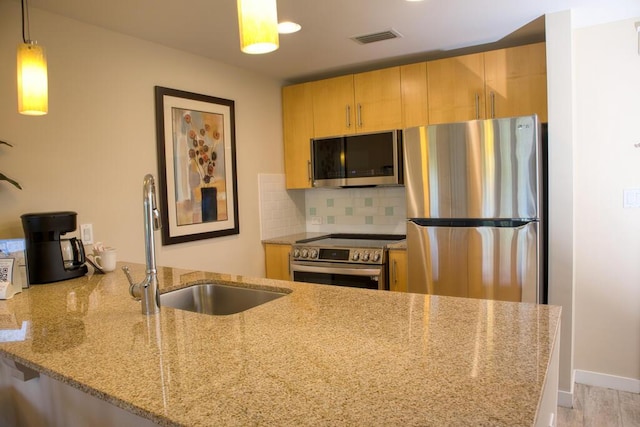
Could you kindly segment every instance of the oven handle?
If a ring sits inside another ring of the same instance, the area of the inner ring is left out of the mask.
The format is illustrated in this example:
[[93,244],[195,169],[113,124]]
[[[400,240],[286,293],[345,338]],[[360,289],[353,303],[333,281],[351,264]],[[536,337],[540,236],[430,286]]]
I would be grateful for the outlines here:
[[382,268],[359,268],[337,267],[322,267],[296,264],[292,264],[291,267],[292,272],[298,271],[305,272],[348,275],[357,276],[378,276],[382,273]]

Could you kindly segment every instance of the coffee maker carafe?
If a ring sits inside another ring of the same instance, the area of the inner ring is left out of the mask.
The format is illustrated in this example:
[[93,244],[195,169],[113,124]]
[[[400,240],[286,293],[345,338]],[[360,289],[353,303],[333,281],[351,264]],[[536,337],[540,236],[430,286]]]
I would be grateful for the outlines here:
[[77,213],[69,211],[63,212],[35,213],[25,214],[21,216],[25,237],[27,272],[29,284],[41,284],[55,282],[83,276],[88,270],[85,264],[85,255],[82,241],[76,238],[68,239],[61,239],[61,235],[76,230]]

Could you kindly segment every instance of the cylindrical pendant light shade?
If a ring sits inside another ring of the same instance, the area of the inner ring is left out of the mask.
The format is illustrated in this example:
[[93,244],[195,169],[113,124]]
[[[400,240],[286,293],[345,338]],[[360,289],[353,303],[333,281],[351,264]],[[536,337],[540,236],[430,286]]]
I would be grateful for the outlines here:
[[18,109],[20,114],[31,115],[43,115],[48,113],[48,95],[47,66],[44,48],[32,43],[23,43],[18,45],[17,58]]
[[239,26],[241,49],[244,53],[255,54],[267,53],[276,50],[279,46],[277,23],[277,11],[276,0],[237,0]]

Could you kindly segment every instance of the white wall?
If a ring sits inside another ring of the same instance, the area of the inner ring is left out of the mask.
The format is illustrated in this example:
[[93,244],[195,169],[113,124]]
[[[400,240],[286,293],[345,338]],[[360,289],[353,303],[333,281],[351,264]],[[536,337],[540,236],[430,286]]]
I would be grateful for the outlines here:
[[154,106],[154,85],[162,86],[235,100],[238,187],[240,235],[231,236],[161,247],[158,234],[157,264],[261,276],[264,272],[264,256],[261,244],[258,211],[258,173],[282,173],[283,167],[280,92],[281,82],[233,67],[108,31],[35,9],[31,9],[31,34],[47,51],[49,71],[49,114],[41,117],[22,116],[17,113],[15,56],[17,44],[21,41],[19,2],[0,2],[0,139],[13,143],[13,148],[0,148],[0,170],[20,182],[24,189],[19,191],[5,183],[0,184],[0,237],[22,237],[20,215],[27,212],[70,210],[78,212],[78,223],[93,223],[96,238],[116,247],[121,260],[144,262],[142,210],[142,178],[148,171],[157,176],[156,140]]
[[639,41],[634,24],[639,18],[575,30],[574,36],[576,107],[575,130],[576,142],[574,155],[575,173],[575,289],[575,369],[637,379],[640,391],[640,209],[623,209],[623,188],[640,188],[640,149],[633,146],[640,143],[640,68]]
[[549,285],[550,303],[563,306],[563,317],[560,366],[560,404],[570,405],[573,391],[574,369],[597,385],[636,391],[640,390],[640,249],[640,209],[622,209],[623,188],[640,188],[640,148],[634,147],[640,140],[637,124],[640,95],[640,57],[638,53],[638,37],[634,25],[640,18],[574,29],[571,10],[546,16],[549,95],[550,271]]
[[548,150],[549,172],[549,217],[547,223],[549,227],[549,269],[548,273],[549,303],[562,306],[559,388],[561,392],[560,403],[570,407],[573,388],[574,278],[573,247],[574,243],[573,226],[573,152],[574,148],[573,135],[573,88],[572,35],[572,16],[570,10],[546,16],[546,20],[549,132]]

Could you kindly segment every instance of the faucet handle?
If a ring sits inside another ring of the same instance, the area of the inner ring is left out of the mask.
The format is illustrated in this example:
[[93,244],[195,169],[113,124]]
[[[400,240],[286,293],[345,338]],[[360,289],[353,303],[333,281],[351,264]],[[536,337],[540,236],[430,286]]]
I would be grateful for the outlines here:
[[124,266],[121,268],[122,270],[126,276],[130,284],[134,284],[133,278],[132,277],[128,266]]
[[141,299],[140,294],[139,287],[134,281],[130,273],[129,268],[128,266],[124,266],[123,265],[122,270],[125,274],[128,280],[130,285],[129,290],[130,295],[136,300],[140,300]]

